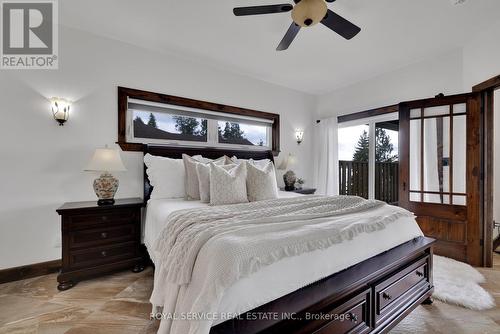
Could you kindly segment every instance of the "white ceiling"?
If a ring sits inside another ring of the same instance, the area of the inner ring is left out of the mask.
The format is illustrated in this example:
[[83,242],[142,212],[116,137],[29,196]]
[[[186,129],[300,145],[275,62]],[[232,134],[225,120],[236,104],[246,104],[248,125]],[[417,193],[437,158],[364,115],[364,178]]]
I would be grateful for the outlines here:
[[288,51],[276,53],[275,49],[291,22],[290,13],[243,17],[235,17],[232,13],[232,7],[293,2],[284,0],[151,0],[147,1],[127,0],[65,0],[59,2],[61,24],[162,52],[174,53],[262,80],[312,94],[322,94],[336,89],[443,53],[464,46],[472,38],[497,20],[500,7],[500,0],[468,0],[464,5],[454,5],[452,0],[337,0],[328,7],[361,27],[361,33],[349,42],[321,25],[301,30],[297,38]]

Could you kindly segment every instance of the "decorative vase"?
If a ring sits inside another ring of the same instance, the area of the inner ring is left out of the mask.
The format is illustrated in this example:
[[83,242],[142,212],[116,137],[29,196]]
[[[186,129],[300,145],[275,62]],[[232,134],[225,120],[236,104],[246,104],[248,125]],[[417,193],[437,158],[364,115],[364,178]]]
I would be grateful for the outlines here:
[[103,173],[99,178],[94,180],[93,187],[96,194],[98,198],[98,205],[109,205],[114,204],[114,197],[117,191],[119,184],[119,180],[115,178],[109,173]]
[[285,190],[287,191],[291,191],[295,190],[295,184],[297,179],[295,174],[293,171],[289,170],[283,176],[284,181],[285,185]]

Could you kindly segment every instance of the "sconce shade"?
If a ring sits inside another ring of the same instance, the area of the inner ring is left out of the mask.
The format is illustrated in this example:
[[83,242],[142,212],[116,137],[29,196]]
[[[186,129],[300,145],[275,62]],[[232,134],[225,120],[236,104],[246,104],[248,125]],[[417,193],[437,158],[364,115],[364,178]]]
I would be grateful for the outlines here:
[[60,126],[63,126],[65,122],[69,119],[70,108],[71,106],[71,102],[67,100],[60,98],[52,98],[50,99],[51,103],[51,108],[53,115],[54,119],[58,122]]
[[106,148],[96,149],[96,150],[89,164],[85,169],[85,171],[111,172],[127,171],[123,163],[118,150]]
[[304,132],[302,130],[298,129],[295,132],[296,139],[298,144],[300,144],[303,140]]

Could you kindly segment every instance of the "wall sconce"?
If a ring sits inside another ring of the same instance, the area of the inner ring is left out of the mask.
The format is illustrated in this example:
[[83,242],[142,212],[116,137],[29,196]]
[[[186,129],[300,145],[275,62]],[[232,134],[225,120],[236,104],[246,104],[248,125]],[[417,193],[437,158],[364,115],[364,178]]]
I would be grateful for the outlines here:
[[297,129],[295,132],[295,136],[298,144],[300,144],[303,140],[304,133],[303,130]]
[[57,98],[55,97],[50,99],[51,103],[51,108],[53,115],[54,119],[58,122],[60,126],[63,126],[65,122],[69,119],[70,108],[71,106],[71,102],[67,100],[62,98]]

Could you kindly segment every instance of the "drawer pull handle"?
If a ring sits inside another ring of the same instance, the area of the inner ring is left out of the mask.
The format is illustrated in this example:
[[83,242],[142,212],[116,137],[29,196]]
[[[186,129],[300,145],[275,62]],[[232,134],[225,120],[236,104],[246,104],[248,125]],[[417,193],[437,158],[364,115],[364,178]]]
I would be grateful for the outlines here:
[[416,275],[420,277],[423,277],[425,275],[420,271],[416,271]]
[[391,300],[392,298],[390,295],[384,292],[382,295],[383,298],[387,300]]
[[105,257],[107,256],[107,252],[106,251],[102,251],[101,254],[104,258]]
[[106,237],[107,239],[108,235],[106,232],[102,232],[101,234],[101,238],[105,239]]
[[348,314],[348,316],[351,321],[352,322],[356,323],[358,322],[358,318],[357,315],[351,312],[351,313]]

